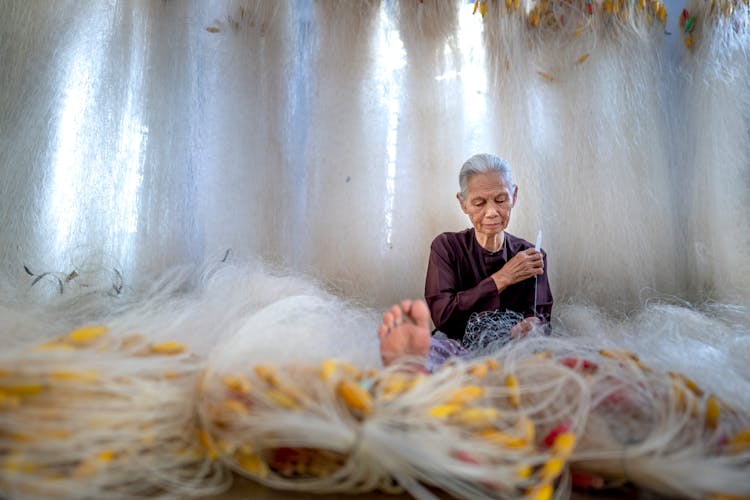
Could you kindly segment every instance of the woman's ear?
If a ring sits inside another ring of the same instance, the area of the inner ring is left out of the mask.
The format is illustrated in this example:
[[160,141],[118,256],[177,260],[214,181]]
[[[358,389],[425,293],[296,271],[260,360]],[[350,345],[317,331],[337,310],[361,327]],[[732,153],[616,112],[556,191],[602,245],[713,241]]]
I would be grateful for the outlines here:
[[463,212],[466,213],[465,202],[465,201],[462,197],[460,192],[459,191],[456,195],[456,197]]

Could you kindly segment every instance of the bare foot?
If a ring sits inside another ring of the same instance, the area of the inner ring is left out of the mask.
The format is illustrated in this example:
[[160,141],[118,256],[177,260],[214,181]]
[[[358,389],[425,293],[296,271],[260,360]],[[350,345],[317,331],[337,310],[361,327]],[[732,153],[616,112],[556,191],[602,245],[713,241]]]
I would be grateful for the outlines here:
[[388,366],[400,358],[407,356],[426,357],[428,353],[431,341],[429,322],[429,311],[425,303],[421,300],[415,301],[405,300],[398,304],[394,305],[383,314],[383,320],[378,330],[380,345],[381,356],[384,366]]

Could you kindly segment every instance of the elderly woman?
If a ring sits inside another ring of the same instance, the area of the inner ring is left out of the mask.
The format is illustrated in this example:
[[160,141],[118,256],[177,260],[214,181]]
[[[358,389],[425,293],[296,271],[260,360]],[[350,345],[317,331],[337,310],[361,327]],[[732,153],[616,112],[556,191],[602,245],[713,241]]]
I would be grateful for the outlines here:
[[505,231],[518,196],[518,187],[514,184],[510,165],[504,160],[491,154],[476,154],[464,163],[459,174],[460,191],[457,198],[462,210],[469,218],[473,227],[459,232],[443,232],[432,241],[425,287],[425,297],[435,327],[452,339],[462,340],[471,313],[497,310],[501,312],[510,311],[519,314],[525,319],[513,328],[514,336],[527,331],[533,326],[549,323],[553,300],[546,273],[546,254],[527,241]]
[[[511,328],[510,337],[521,336],[536,326],[540,327],[549,322],[553,300],[546,274],[546,254],[527,241],[506,232],[512,210],[518,198],[518,187],[514,184],[510,167],[506,161],[489,154],[478,154],[468,159],[462,167],[459,176],[460,192],[456,195],[461,208],[469,218],[473,227],[459,232],[442,233],[432,241],[425,287],[426,302],[406,300],[386,311],[378,332],[383,363],[387,365],[404,356],[427,357],[427,369],[434,368],[450,356],[465,354],[465,349],[461,344],[470,316],[476,312],[493,311],[510,312],[523,319]],[[430,315],[437,329],[446,334],[448,339],[430,338],[429,322]]]

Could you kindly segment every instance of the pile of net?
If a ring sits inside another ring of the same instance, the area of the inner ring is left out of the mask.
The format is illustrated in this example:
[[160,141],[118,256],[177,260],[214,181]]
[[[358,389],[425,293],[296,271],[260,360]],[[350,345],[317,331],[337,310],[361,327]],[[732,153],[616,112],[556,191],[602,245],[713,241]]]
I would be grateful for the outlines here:
[[[407,492],[417,498],[432,498],[445,492],[458,498],[566,498],[574,488],[602,489],[633,485],[667,496],[701,498],[717,495],[750,496],[750,416],[745,408],[732,405],[684,375],[647,366],[631,351],[599,348],[569,339],[535,336],[507,344],[495,353],[471,359],[453,358],[430,374],[414,359],[385,368],[364,368],[345,359],[299,360],[316,356],[301,352],[298,359],[270,357],[242,333],[221,342],[204,358],[177,341],[152,341],[144,334],[112,332],[105,326],[85,326],[60,337],[0,356],[0,490],[9,498],[108,498],[203,497],[228,489],[233,471],[275,489],[322,493]],[[277,322],[290,329],[298,319]]]

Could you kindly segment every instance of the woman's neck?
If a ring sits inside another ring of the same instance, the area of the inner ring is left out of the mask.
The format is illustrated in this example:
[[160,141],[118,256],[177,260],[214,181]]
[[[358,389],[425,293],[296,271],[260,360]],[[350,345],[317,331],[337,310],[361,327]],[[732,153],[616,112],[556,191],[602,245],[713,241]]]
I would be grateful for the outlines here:
[[475,236],[477,240],[481,247],[490,252],[495,252],[499,251],[502,247],[504,240],[504,230],[499,233],[488,235],[480,233],[475,231]]

